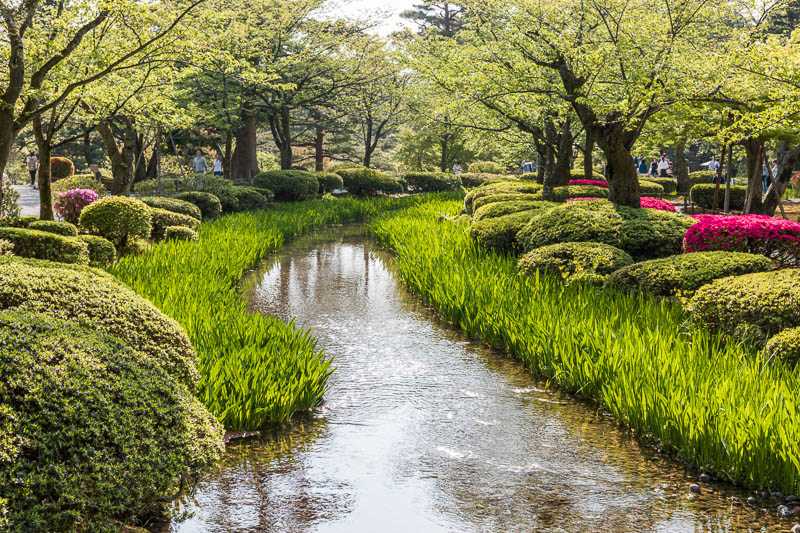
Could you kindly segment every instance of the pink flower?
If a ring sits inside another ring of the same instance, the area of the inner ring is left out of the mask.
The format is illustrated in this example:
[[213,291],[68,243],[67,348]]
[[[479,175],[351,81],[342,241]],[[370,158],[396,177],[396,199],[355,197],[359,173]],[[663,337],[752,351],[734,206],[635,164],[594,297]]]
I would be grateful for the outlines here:
[[601,180],[593,180],[579,179],[577,180],[572,180],[568,182],[568,185],[588,185],[601,187],[605,188],[609,188],[609,182]]
[[98,195],[94,190],[88,189],[73,189],[58,194],[57,200],[54,204],[54,208],[57,214],[65,220],[74,224],[78,223],[81,211],[88,205],[99,199]]
[[655,198],[649,197],[640,197],[640,203],[641,207],[650,209],[670,211],[676,211],[676,208],[670,202],[663,200]]

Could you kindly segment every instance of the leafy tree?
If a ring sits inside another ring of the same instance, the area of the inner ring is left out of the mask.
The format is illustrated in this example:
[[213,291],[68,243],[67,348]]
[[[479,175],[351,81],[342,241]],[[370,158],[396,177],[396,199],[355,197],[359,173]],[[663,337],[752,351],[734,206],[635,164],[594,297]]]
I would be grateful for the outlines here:
[[419,27],[420,33],[428,35],[433,32],[446,37],[452,37],[461,29],[463,16],[465,12],[465,7],[456,3],[427,1],[422,4],[415,4],[412,9],[402,12],[400,16],[413,22]]

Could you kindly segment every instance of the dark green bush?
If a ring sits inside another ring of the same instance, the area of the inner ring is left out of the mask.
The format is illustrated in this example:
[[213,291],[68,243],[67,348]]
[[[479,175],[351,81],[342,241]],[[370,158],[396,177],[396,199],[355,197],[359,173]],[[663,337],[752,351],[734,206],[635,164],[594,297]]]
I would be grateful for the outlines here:
[[517,237],[526,252],[543,246],[565,242],[598,242],[621,248],[638,261],[681,253],[683,237],[687,228],[696,222],[690,217],[672,212],[632,208],[602,201],[586,201],[563,204],[537,214]]
[[90,266],[102,267],[110,264],[114,262],[116,258],[116,251],[112,242],[102,237],[91,235],[80,235],[77,237],[88,245]]
[[190,228],[183,226],[169,226],[165,228],[165,240],[180,240],[194,242],[198,241],[199,237],[196,231]]
[[344,162],[333,166],[328,169],[329,172],[337,173],[338,175],[339,170],[350,169],[362,169],[367,168],[362,165],[356,163],[350,162]]
[[[707,209],[712,209],[713,203],[714,192],[717,185],[708,183],[693,185],[690,191],[690,198],[693,203],[700,207]],[[729,209],[740,210],[744,209],[746,192],[746,186],[736,186],[732,185],[731,187]],[[720,184],[718,199],[718,208],[724,208],[725,188],[725,184]]]
[[751,333],[764,339],[783,330],[800,326],[800,305],[795,304],[800,301],[800,269],[785,269],[780,271],[755,273],[719,279],[698,289],[690,303],[690,308],[694,317],[706,326],[724,331],[737,336],[745,332]]
[[484,196],[474,199],[472,204],[473,208],[476,212],[482,208],[493,203],[516,201],[541,201],[541,196],[538,194],[511,192],[497,192],[499,193]]
[[460,177],[455,175],[441,172],[409,172],[404,177],[408,185],[413,188],[416,192],[434,192],[458,190],[462,184]]
[[[570,172],[571,179],[575,180],[582,179],[586,179],[584,169],[572,169]],[[603,174],[595,171],[593,171],[590,179],[595,180],[607,181]]]
[[238,211],[255,211],[269,208],[269,200],[257,190],[253,188],[241,186],[234,187],[234,189],[238,202]]
[[468,169],[468,173],[493,174],[504,174],[506,170],[502,164],[490,161],[476,161],[469,164]]
[[488,203],[475,210],[473,217],[474,221],[490,218],[494,218],[523,211],[555,206],[557,204],[533,200],[517,200],[512,201]]
[[471,191],[465,196],[464,205],[464,210],[469,214],[473,214],[475,209],[473,205],[474,200],[486,196],[503,193],[529,193],[533,194],[541,191],[541,185],[529,182],[518,180],[504,180],[500,181],[488,182],[477,188]]
[[647,188],[642,189],[642,183],[646,181],[647,182],[659,185],[663,188],[663,194],[671,194],[677,191],[677,182],[674,178],[651,177],[648,176],[646,179],[640,179],[640,192],[644,197],[651,193],[646,192]]
[[553,202],[562,203],[571,198],[608,198],[609,189],[602,187],[591,185],[573,185],[569,186],[554,187],[553,192]]
[[64,263],[89,264],[89,251],[86,244],[74,237],[69,237],[53,233],[22,228],[0,227],[0,238],[14,244],[13,252],[16,256],[54,261]]
[[195,218],[198,220],[202,220],[202,213],[199,207],[193,203],[175,198],[159,197],[144,197],[139,199],[151,208],[156,208],[163,209]]
[[221,203],[222,213],[227,214],[237,212],[238,208],[238,200],[232,180],[220,177],[205,175],[201,177],[195,177],[187,179],[187,190],[192,191],[205,192],[215,195]]
[[0,501],[7,500],[8,511],[4,518],[9,531],[103,531],[120,530],[110,522],[132,523],[159,508],[158,499],[174,494],[180,475],[192,473],[218,459],[222,451],[222,427],[184,386],[166,374],[152,361],[110,337],[42,314],[0,311],[0,433]]
[[254,187],[248,187],[251,189],[257,192],[263,196],[268,202],[272,202],[274,199],[274,193],[270,189]]
[[161,196],[169,196],[188,191],[184,180],[179,176],[162,176],[161,183],[161,189],[159,192],[159,184],[157,179],[148,179],[137,182],[133,185],[133,189],[137,195],[146,197]]
[[532,275],[538,271],[547,271],[559,276],[569,282],[578,281],[598,282],[605,276],[625,266],[632,264],[633,260],[626,252],[610,245],[591,242],[570,242],[550,245],[535,249],[524,255],[518,262],[518,268],[524,275]]
[[52,183],[51,189],[53,197],[56,198],[60,192],[77,189],[89,189],[93,190],[101,197],[105,196],[107,192],[105,186],[92,175],[74,175]]
[[28,226],[28,229],[47,232],[69,237],[75,237],[79,234],[75,225],[68,222],[49,221],[41,220],[32,221]]
[[789,367],[794,367],[800,359],[800,327],[797,327],[784,330],[773,337],[766,343],[765,353],[767,356],[779,359],[786,363]]
[[697,171],[689,173],[688,177],[692,186],[699,184],[708,184],[713,183],[713,179],[716,173],[711,171],[706,170],[704,171]]
[[403,186],[401,181],[393,179],[384,173],[373,169],[363,168],[354,168],[352,169],[343,169],[336,171],[343,179],[344,186],[350,194],[358,196],[371,196],[379,193],[390,194],[403,192]]
[[222,212],[222,206],[218,197],[210,193],[198,192],[186,192],[176,195],[175,198],[189,202],[197,206],[201,212],[203,220],[210,220],[219,217]]
[[113,242],[118,249],[124,249],[130,239],[139,238],[149,239],[151,231],[151,215],[150,208],[139,200],[127,197],[111,196],[99,200],[85,207],[81,212],[79,226],[89,233],[99,235]]
[[[639,184],[640,194],[643,196],[647,196],[660,195],[665,193],[665,188],[661,185],[655,182],[647,180],[639,180]],[[676,186],[677,188],[677,181]]]
[[704,285],[724,277],[771,270],[771,262],[763,256],[743,253],[715,251],[716,252],[701,252],[679,255],[637,263],[620,269],[605,280],[609,286],[630,290],[638,290],[645,293],[659,296],[690,295]]
[[499,253],[517,252],[520,248],[517,239],[517,234],[539,210],[535,209],[510,214],[494,218],[487,218],[473,223],[469,230],[471,237],[477,241],[481,246]]
[[200,225],[200,221],[193,217],[170,211],[165,209],[151,208],[152,226],[151,238],[155,241],[159,241],[164,238],[166,228],[172,226],[182,226],[194,230]]
[[51,157],[50,159],[51,179],[54,181],[70,177],[74,175],[74,164],[70,159],[61,157]]
[[469,172],[460,174],[459,177],[462,182],[462,186],[466,188],[471,188],[480,186],[486,183],[496,182],[501,180],[508,181],[509,177],[501,174],[479,173],[473,173]]
[[344,188],[342,177],[338,174],[334,172],[314,172],[314,175],[317,179],[319,183],[319,193],[329,193],[335,190],[340,190]]
[[14,246],[12,242],[8,241],[9,240],[0,239],[0,256],[13,256],[13,250]]
[[287,201],[294,201],[314,198],[318,195],[319,189],[319,183],[314,173],[305,171],[295,170],[279,170],[262,173],[256,176],[254,180],[254,186],[261,188],[266,188],[274,192],[276,200]]
[[7,218],[0,218],[0,227],[4,227],[27,228],[32,222],[40,220],[39,218],[34,216],[19,216],[21,217]]
[[186,334],[176,322],[162,313],[149,302],[103,271],[85,267],[9,257],[0,257],[0,309],[17,308],[67,320],[84,322],[93,330],[113,336],[131,348],[148,356],[174,378],[184,383],[193,391],[197,381],[197,356]]

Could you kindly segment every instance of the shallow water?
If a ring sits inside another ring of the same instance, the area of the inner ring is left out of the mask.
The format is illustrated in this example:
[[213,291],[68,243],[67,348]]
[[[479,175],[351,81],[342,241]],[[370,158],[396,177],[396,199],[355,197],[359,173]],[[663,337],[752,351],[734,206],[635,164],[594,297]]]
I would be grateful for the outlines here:
[[698,476],[640,445],[595,406],[553,390],[531,376],[519,362],[465,339],[460,333],[436,321],[432,313],[407,292],[392,271],[392,260],[353,227],[322,230],[283,248],[266,269],[245,279],[246,295],[253,310],[296,319],[298,326],[310,328],[336,366],[323,407],[258,438],[231,444],[221,465],[199,482],[193,495],[181,502],[180,509],[194,516],[169,528],[175,532],[210,531],[340,532],[629,531],[787,531],[793,522],[779,519],[775,511],[778,501],[761,500],[756,508],[742,503],[750,494],[722,484],[702,484],[703,493],[692,500],[688,488]]

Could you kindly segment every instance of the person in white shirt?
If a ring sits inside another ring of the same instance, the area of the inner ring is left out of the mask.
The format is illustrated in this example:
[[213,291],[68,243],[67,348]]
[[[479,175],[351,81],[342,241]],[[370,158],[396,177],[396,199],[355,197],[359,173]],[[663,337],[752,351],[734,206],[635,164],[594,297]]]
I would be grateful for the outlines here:
[[213,175],[219,177],[223,177],[223,170],[221,157],[219,153],[216,153],[215,158],[212,164]]
[[662,155],[657,167],[660,177],[669,177],[670,162],[668,161],[666,153],[662,154]]
[[38,166],[38,158],[34,152],[30,152],[26,159],[26,163],[30,176],[30,186],[36,189],[36,178]]
[[456,161],[452,169],[454,175],[459,175],[463,173],[463,169],[460,161]]
[[713,154],[710,161],[708,165],[708,170],[714,173],[712,179],[712,183],[716,183],[717,179],[718,171],[720,167],[720,163],[716,160]]

